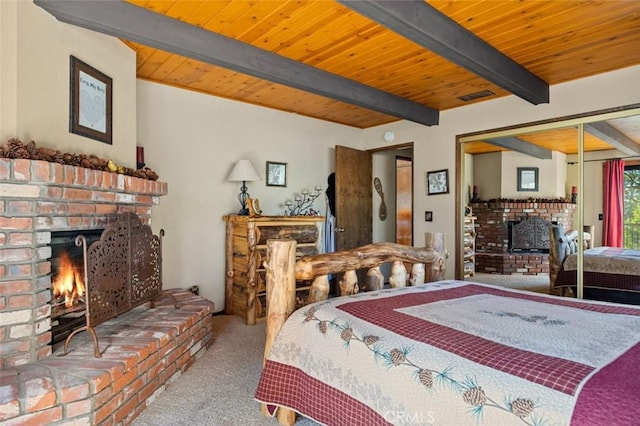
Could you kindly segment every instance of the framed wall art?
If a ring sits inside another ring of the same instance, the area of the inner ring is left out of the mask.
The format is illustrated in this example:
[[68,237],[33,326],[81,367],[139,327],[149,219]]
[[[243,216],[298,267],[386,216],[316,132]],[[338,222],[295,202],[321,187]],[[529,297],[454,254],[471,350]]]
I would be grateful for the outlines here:
[[442,170],[427,172],[427,194],[430,195],[442,194],[449,193],[448,169]]
[[266,161],[266,186],[274,186],[285,187],[287,186],[286,171],[287,163],[274,162]]
[[538,167],[517,167],[517,191],[538,191]]
[[71,55],[70,60],[70,105],[69,128],[70,132],[112,145],[112,79],[106,75],[75,57]]

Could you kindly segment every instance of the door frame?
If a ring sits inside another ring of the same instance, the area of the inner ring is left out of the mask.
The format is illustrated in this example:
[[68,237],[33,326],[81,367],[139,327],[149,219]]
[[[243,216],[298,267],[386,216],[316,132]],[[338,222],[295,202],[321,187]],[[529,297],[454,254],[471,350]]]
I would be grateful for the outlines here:
[[[415,238],[415,220],[414,197],[415,191],[413,191],[415,187],[415,167],[413,167],[415,162],[414,153],[415,151],[414,146],[414,142],[407,142],[403,143],[378,147],[366,150],[372,155],[376,153],[388,151],[394,151],[398,150],[411,149],[411,154],[412,166],[411,170],[412,178],[412,188],[413,193],[411,199],[411,207],[412,215],[411,232],[413,245],[415,246],[416,239]],[[397,193],[393,195],[397,197]],[[374,196],[371,201],[373,203]],[[395,190],[395,184],[394,186],[394,192]],[[394,225],[395,228],[395,222]]]

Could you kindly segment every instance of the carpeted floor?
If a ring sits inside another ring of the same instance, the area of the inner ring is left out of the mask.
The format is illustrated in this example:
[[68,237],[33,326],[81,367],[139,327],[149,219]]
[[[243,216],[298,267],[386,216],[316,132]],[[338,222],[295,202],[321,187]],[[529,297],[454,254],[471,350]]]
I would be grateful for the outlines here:
[[[265,330],[265,323],[260,323],[254,326],[246,326],[240,318],[236,316],[214,315],[214,331],[215,341],[205,354],[185,373],[171,384],[164,392],[160,393],[150,405],[134,422],[133,426],[164,426],[187,425],[208,426],[219,425],[230,426],[277,425],[276,419],[263,417],[259,409],[259,405],[253,398],[262,365]],[[477,274],[467,280],[472,281],[546,293],[549,287],[549,276],[506,276],[487,274]],[[298,419],[296,426],[312,426],[317,424],[307,419]]]
[[476,273],[474,276],[466,279],[468,281],[476,282],[495,285],[516,289],[549,294],[550,281],[548,275],[504,275],[480,273]]
[[[277,419],[263,417],[259,409],[259,404],[253,400],[262,365],[265,330],[265,323],[260,323],[254,326],[246,326],[238,316],[217,315],[213,317],[215,341],[205,354],[186,372],[155,398],[148,408],[134,421],[133,426],[166,426],[189,425],[199,426],[222,425],[226,426],[277,425]],[[301,419],[295,425],[310,426],[316,424],[306,419]]]

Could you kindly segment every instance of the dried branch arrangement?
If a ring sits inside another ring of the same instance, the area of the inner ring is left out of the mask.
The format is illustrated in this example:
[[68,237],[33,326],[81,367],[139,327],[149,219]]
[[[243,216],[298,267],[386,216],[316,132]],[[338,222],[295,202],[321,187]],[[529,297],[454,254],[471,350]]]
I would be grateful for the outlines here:
[[0,158],[40,160],[62,164],[122,174],[150,180],[156,180],[160,177],[153,170],[147,167],[137,170],[127,167],[117,165],[111,160],[106,160],[97,156],[93,155],[69,153],[63,153],[58,150],[44,147],[38,147],[33,140],[26,144],[16,138],[11,138],[4,146],[0,146]]

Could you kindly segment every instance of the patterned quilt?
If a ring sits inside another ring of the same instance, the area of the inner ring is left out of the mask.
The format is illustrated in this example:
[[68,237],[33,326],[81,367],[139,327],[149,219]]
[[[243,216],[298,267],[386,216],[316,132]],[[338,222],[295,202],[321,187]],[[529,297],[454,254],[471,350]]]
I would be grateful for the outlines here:
[[[635,250],[611,247],[597,247],[584,251],[584,271],[624,274],[631,275],[640,275],[640,250]],[[577,254],[572,254],[566,258],[563,264],[563,268],[568,271],[577,270]]]
[[260,379],[255,398],[274,409],[278,406],[288,407],[322,424],[333,425],[382,425],[386,424],[441,425],[550,425],[637,424],[640,416],[640,307],[581,301],[459,281],[442,281],[421,286],[371,292],[319,302],[296,311],[286,323],[275,341]]
[[[634,292],[640,292],[640,251],[628,249],[609,247],[604,246],[590,249],[584,251],[584,287],[627,291]],[[565,258],[553,287],[572,287],[576,285],[577,255],[571,254]]]

